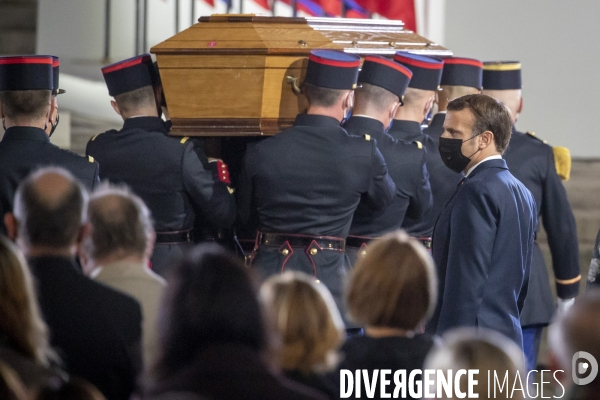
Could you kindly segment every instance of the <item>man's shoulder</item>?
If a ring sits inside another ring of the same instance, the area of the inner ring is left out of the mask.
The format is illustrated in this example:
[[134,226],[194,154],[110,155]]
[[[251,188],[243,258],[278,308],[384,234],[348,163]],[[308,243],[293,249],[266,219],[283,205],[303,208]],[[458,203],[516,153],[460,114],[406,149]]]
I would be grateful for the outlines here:
[[103,283],[95,281],[87,277],[80,275],[79,283],[82,299],[87,298],[94,304],[100,305],[100,307],[111,310],[111,314],[124,315],[134,318],[141,315],[140,307],[138,302],[134,298]]

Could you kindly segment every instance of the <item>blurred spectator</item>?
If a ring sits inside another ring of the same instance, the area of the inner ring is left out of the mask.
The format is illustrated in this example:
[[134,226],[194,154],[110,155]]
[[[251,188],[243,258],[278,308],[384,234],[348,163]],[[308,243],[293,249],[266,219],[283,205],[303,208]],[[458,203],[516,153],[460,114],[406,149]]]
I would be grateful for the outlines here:
[[149,210],[140,198],[127,189],[108,185],[104,185],[92,194],[88,208],[88,221],[91,225],[91,231],[84,239],[80,253],[85,272],[94,279],[125,293],[136,299],[142,307],[143,325],[142,333],[144,356],[146,363],[153,358],[156,341],[156,321],[160,300],[166,283],[164,279],[150,270],[149,266],[155,235]]
[[326,399],[317,392],[274,374],[263,358],[268,350],[268,340],[256,291],[248,270],[239,261],[217,245],[205,244],[196,248],[172,270],[159,317],[159,353],[157,362],[148,374],[145,387],[146,399],[171,399],[174,393],[188,393],[190,398],[202,397],[221,400],[258,399],[265,400]]
[[309,276],[299,272],[287,272],[281,275],[272,276],[262,285],[260,294],[266,309],[271,308],[277,329],[282,341],[282,348],[277,352],[286,377],[315,388],[326,394],[332,399],[339,398],[339,389],[335,381],[328,380],[320,373],[333,369],[338,363],[337,350],[345,338],[345,327],[331,294],[326,287]]
[[13,370],[7,365],[0,361],[0,399],[5,400],[28,400],[27,392],[24,386],[19,379],[17,373]]
[[0,237],[0,359],[15,370],[22,382],[29,388],[48,383],[51,379],[60,379],[61,374],[58,370],[50,368],[51,361],[57,361],[57,356],[49,347],[48,329],[40,314],[39,307],[33,285],[31,274],[21,253],[13,244],[4,237]]
[[[551,368],[555,370],[563,370],[565,373],[557,373],[557,376],[568,393],[565,398],[581,400],[597,399],[600,392],[600,377],[593,378],[591,382],[583,385],[575,385],[573,377],[584,378],[591,377],[594,372],[594,366],[597,375],[600,356],[600,289],[590,289],[584,295],[580,295],[575,301],[573,306],[565,313],[559,313],[556,321],[549,328],[549,343],[551,351]],[[580,366],[588,362],[587,368],[580,370]],[[586,356],[578,352],[587,352]],[[558,388],[558,396],[562,389]],[[572,369],[577,365],[576,371]]]
[[36,395],[35,400],[106,400],[100,391],[90,383],[78,378],[72,378],[60,385],[54,386],[49,386],[42,389]]
[[426,249],[415,239],[409,237],[404,231],[396,231],[388,234],[372,242],[366,249],[366,254],[358,260],[355,268],[351,273],[346,296],[350,317],[360,326],[365,326],[365,336],[350,337],[342,347],[343,359],[338,369],[365,369],[372,371],[376,369],[407,370],[407,375],[414,369],[422,369],[425,358],[434,342],[431,336],[419,333],[420,327],[432,313],[436,303],[437,281],[432,260]]
[[600,230],[599,230],[594,247],[592,259],[590,264],[590,268],[588,274],[587,287],[600,287]]
[[88,380],[101,390],[109,400],[128,399],[134,389],[137,375],[141,368],[141,312],[139,304],[130,297],[87,278],[80,273],[75,263],[76,249],[88,226],[83,223],[86,212],[88,196],[85,190],[68,171],[60,168],[43,168],[28,176],[17,188],[14,205],[14,214],[7,214],[5,219],[9,234],[13,237],[29,259],[29,265],[37,283],[39,303],[51,333],[51,343],[59,353],[69,373]]
[[[514,342],[498,332],[482,328],[456,328],[443,336],[443,344],[436,346],[428,356],[425,362],[425,369],[431,369],[445,371],[463,369],[467,370],[472,369],[480,370],[476,376],[477,384],[473,386],[473,392],[477,398],[524,399],[527,392],[527,375],[525,371],[525,358],[523,352]],[[468,375],[461,375],[459,388],[462,393],[468,393]],[[502,383],[506,375],[508,379],[502,391],[494,384],[495,375]],[[518,374],[521,385],[514,383]],[[430,388],[431,392],[435,392],[435,388]],[[513,391],[513,386],[519,389]],[[551,396],[541,396],[547,399]]]

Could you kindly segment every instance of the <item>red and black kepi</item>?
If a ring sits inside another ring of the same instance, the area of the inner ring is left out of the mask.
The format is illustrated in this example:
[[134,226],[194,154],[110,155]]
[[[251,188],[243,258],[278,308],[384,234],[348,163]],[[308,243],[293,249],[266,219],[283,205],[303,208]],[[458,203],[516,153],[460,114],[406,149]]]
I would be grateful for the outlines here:
[[443,61],[438,59],[405,52],[397,52],[394,57],[395,61],[403,65],[412,71],[413,75],[409,83],[408,87],[418,89],[432,91],[438,90],[440,84],[443,66]]
[[110,96],[115,96],[148,86],[153,86],[156,82],[156,74],[150,54],[144,54],[139,56],[134,57],[111,64],[102,68],[102,72],[109,91]]
[[53,61],[51,56],[10,56],[8,57],[0,57],[0,91],[40,90],[53,90]]
[[357,81],[360,63],[360,57],[356,55],[333,50],[311,50],[305,79],[305,83],[326,88],[344,90],[350,90],[356,88]]
[[481,90],[482,88],[482,79],[483,63],[479,60],[469,58],[455,57],[451,57],[444,60],[443,70],[441,80],[441,85],[472,87]]
[[521,74],[521,63],[517,61],[494,61],[492,62],[484,62],[483,69],[483,89],[490,90],[506,90],[521,89],[522,87]]
[[358,79],[358,83],[364,83],[374,85],[385,89],[395,94],[401,99],[404,94],[413,74],[409,69],[402,65],[385,57],[377,56],[366,56],[363,63]]

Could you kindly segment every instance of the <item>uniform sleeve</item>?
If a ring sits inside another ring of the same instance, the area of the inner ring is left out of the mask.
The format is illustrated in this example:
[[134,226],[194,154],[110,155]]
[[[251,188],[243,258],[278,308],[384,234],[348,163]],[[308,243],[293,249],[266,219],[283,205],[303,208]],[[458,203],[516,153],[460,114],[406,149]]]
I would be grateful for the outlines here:
[[431,209],[433,202],[432,192],[429,180],[429,175],[426,164],[427,151],[424,147],[421,161],[414,173],[412,174],[415,188],[414,196],[411,196],[408,208],[406,214],[407,217],[413,219],[418,220]]
[[387,166],[381,153],[377,147],[375,141],[372,141],[372,152],[370,173],[368,191],[365,193],[366,197],[366,202],[372,209],[377,210],[385,208],[394,198],[396,194],[396,186],[388,173]]
[[492,199],[466,186],[461,189],[453,206],[450,224],[450,240],[445,285],[437,332],[443,332],[451,328],[459,326],[476,326],[479,307],[483,298],[483,293],[492,260],[492,252],[497,230],[497,225],[492,208]]
[[543,189],[543,198],[541,208],[541,213],[544,227],[547,233],[548,242],[551,250],[553,271],[555,275],[557,295],[564,300],[577,296],[579,292],[579,282],[581,278],[580,272],[578,243],[575,219],[570,206],[565,189],[556,172],[553,154],[550,147],[548,147],[547,162],[547,173]]
[[587,287],[596,287],[596,288],[600,287],[600,229],[599,231],[596,240],[595,244],[592,258],[588,275],[587,283]]
[[221,164],[216,162],[211,163],[205,168],[201,160],[202,156],[201,152],[201,148],[194,146],[193,140],[185,146],[182,163],[183,184],[192,202],[196,204],[200,209],[204,218],[219,228],[227,228],[231,226],[235,220],[236,214],[235,201],[231,190],[226,182],[229,177],[225,175],[225,170],[221,170]]

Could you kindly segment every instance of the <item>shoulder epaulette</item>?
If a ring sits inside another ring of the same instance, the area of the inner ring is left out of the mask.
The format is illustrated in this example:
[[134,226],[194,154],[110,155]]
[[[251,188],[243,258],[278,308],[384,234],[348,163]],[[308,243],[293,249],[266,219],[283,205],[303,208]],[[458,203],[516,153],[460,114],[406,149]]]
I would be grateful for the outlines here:
[[526,134],[540,141],[545,144],[549,144],[548,143],[547,141],[540,138],[536,136],[535,132],[529,131],[527,131]]
[[183,137],[182,139],[181,137],[180,144],[184,144],[191,138],[187,137]]
[[415,141],[412,143],[414,143],[418,146],[416,147],[420,150],[423,149],[423,144],[419,141]]
[[87,158],[88,156],[88,162],[93,163],[95,162],[93,161],[95,161],[93,157],[88,155]]
[[101,132],[97,134],[92,137],[90,141],[94,141],[97,137],[103,133],[104,132]]
[[368,134],[366,134],[365,133],[364,138],[366,141],[370,141],[371,140],[371,136]]

